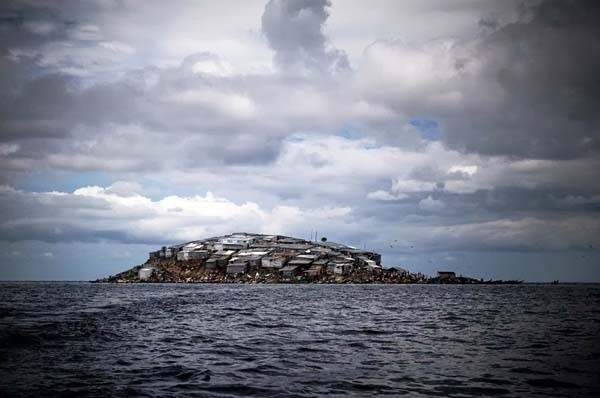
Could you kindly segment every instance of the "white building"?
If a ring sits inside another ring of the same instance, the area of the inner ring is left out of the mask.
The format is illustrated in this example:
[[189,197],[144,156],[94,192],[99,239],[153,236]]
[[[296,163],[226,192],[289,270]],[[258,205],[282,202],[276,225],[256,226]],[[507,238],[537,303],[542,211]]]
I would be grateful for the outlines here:
[[219,240],[219,242],[222,246],[223,249],[239,249],[248,248],[250,244],[255,241],[255,237],[246,235],[229,235],[231,236],[224,237]]
[[193,242],[187,244],[182,247],[182,251],[185,252],[189,252],[197,250],[204,248],[204,244],[199,242]]
[[281,268],[286,265],[290,257],[278,255],[280,256],[275,255],[277,256],[266,256],[262,258],[261,267],[266,268]]
[[177,253],[177,260],[180,261],[187,261],[197,259],[202,259],[207,258],[211,255],[210,254],[207,250],[199,250],[195,251],[182,251]]
[[260,256],[260,257],[268,255],[270,252],[269,250],[257,249],[253,250],[252,249],[248,250],[241,250],[235,255],[240,257],[249,256]]
[[372,260],[366,259],[364,262],[366,266],[367,269],[371,271],[381,271],[382,269],[382,267],[381,266],[376,264],[376,262]]
[[333,272],[340,275],[346,274],[351,271],[352,267],[352,264],[346,263],[337,263],[339,264],[335,264]]

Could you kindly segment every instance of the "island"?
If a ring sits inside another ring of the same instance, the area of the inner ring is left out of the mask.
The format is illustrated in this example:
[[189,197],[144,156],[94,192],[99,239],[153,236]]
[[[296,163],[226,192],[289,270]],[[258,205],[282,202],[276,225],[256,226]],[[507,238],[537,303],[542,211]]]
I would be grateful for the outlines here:
[[451,284],[508,283],[519,283],[522,281],[489,281],[457,276],[453,272],[441,271],[435,279],[420,273],[414,273],[399,267],[383,267],[381,263],[381,255],[375,252],[329,241],[324,237],[319,240],[308,240],[286,236],[240,232],[232,234],[187,242],[180,244],[161,248],[150,253],[147,262],[115,275],[94,282],[134,283],[138,282],[153,283],[333,283],[400,283],[423,284],[428,283]]

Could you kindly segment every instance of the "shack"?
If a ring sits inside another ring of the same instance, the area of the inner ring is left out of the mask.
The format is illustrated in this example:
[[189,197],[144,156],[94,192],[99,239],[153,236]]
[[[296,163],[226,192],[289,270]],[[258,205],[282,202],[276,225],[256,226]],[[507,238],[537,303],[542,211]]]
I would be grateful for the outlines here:
[[281,275],[285,278],[290,278],[299,275],[301,269],[297,266],[291,265],[286,265],[286,266],[280,269],[280,271]]
[[336,263],[334,266],[333,272],[336,274],[340,275],[344,275],[350,272],[352,268],[352,264],[348,263]]
[[269,255],[271,256],[266,256],[262,258],[261,265],[262,268],[281,268],[286,265],[289,260],[289,257],[284,255]]
[[149,259],[159,259],[161,251],[151,251],[153,252],[149,252]]
[[381,272],[382,270],[382,266],[377,264],[376,263],[374,260],[367,259],[365,260],[364,261],[364,266],[368,271],[375,272]]
[[306,268],[313,263],[313,260],[311,259],[299,258],[295,257],[290,260],[287,264],[289,266],[297,266],[301,267]]
[[227,274],[242,274],[247,272],[248,270],[248,262],[244,260],[237,260],[228,264],[226,270]]
[[226,267],[228,264],[230,256],[212,256],[207,260],[205,264],[205,268],[208,270],[212,270],[218,268]]
[[303,271],[306,276],[311,277],[317,277],[321,275],[325,272],[325,269],[324,265],[320,264],[312,264],[308,270]]
[[438,280],[441,282],[454,279],[455,278],[456,278],[455,272],[449,271],[438,271]]
[[227,236],[220,239],[219,242],[223,249],[244,249],[248,248],[250,244],[254,242],[255,237],[247,235],[234,234],[234,235]]
[[304,252],[314,247],[312,244],[306,243],[279,243],[278,241],[277,248],[281,253],[292,254],[296,254],[302,252]]

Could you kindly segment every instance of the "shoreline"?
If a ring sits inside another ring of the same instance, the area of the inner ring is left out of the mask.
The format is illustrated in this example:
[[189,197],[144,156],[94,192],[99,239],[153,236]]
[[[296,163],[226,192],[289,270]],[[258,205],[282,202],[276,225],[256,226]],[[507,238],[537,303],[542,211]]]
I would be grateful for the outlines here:
[[[326,272],[313,276],[299,275],[284,277],[277,270],[253,269],[245,273],[233,274],[228,274],[222,270],[207,270],[204,265],[191,262],[184,263],[172,261],[150,261],[142,265],[139,265],[116,275],[89,282],[96,283],[134,284],[139,283],[154,284],[158,283],[221,284],[351,284],[359,285],[368,284],[379,284],[383,285],[396,284],[417,284],[421,285],[430,284],[459,285],[511,285],[522,284],[524,281],[512,280],[487,280],[456,276],[450,278],[430,277],[426,275],[393,268],[384,268],[375,272],[364,270],[355,270],[343,275]],[[140,270],[151,266],[153,271],[149,277],[145,279],[139,278]]]
[[149,282],[145,281],[135,282],[120,282],[91,281],[87,282],[80,282],[83,283],[104,284],[111,285],[163,285],[169,285],[432,285],[425,283],[393,283],[371,282],[364,283],[352,282],[291,282],[293,281],[285,282],[241,282],[243,281],[235,282]]

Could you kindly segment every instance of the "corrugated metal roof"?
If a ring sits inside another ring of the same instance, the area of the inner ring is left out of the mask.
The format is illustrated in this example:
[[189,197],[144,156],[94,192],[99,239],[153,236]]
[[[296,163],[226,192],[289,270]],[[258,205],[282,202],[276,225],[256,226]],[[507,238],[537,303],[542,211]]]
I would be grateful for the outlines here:
[[298,265],[307,265],[312,264],[313,260],[309,259],[293,259],[289,261],[288,264],[293,265],[293,264]]
[[312,248],[315,245],[309,244],[305,244],[293,243],[295,244],[289,243],[284,243],[280,244],[277,244],[277,248],[278,247],[286,249],[299,250],[304,250]]

